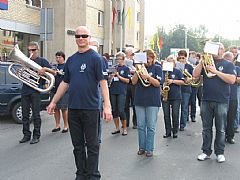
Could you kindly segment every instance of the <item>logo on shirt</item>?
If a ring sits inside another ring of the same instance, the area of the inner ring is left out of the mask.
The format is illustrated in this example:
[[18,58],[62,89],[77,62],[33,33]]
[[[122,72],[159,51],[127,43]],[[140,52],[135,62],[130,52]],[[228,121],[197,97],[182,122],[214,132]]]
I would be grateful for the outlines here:
[[124,73],[124,71],[122,69],[120,72],[120,75],[123,75]]
[[222,72],[224,68],[222,67],[224,66],[221,66],[217,69],[221,72]]
[[80,72],[84,72],[84,71],[86,68],[86,64],[82,64],[80,68]]
[[154,74],[151,72],[149,72],[149,75],[152,76]]
[[175,78],[175,74],[173,74],[171,76],[173,80]]

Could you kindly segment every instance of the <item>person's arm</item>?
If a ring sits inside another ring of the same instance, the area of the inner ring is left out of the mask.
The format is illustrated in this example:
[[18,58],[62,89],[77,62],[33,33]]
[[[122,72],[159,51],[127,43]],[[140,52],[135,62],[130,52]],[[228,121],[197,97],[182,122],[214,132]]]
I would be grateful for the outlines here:
[[217,70],[215,67],[211,66],[207,66],[207,68],[206,66],[207,70],[214,74],[215,74],[226,83],[230,84],[234,84],[236,80],[236,75],[232,74],[223,73],[223,72]]
[[111,106],[110,101],[108,88],[107,81],[103,79],[103,80],[100,81],[100,86],[102,91],[103,103],[103,119],[105,119],[107,121],[113,120],[112,119]]
[[69,85],[68,87],[68,83],[66,83],[63,81],[62,81],[59,86],[56,93],[53,98],[51,102],[47,108],[47,112],[50,114],[54,114],[54,110],[56,106],[56,104],[60,99],[63,95],[68,89]]
[[129,79],[127,78],[123,78],[125,77],[120,76],[118,72],[115,73],[115,74],[119,79],[121,81],[127,84],[129,83]]
[[136,72],[135,72],[133,76],[132,75],[132,80],[131,80],[133,85],[137,84],[138,80],[138,76]]
[[194,74],[192,74],[194,78],[200,78],[203,66],[202,67],[202,62],[199,62],[197,66],[194,68],[193,73]]
[[157,79],[156,79],[148,74],[142,74],[141,76],[144,80],[147,79],[150,83],[152,85],[155,87],[160,87],[160,81]]

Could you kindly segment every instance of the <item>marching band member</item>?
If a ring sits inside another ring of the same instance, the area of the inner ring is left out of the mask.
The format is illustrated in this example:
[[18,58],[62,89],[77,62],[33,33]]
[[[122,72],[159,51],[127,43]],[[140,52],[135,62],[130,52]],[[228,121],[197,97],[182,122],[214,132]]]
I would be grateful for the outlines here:
[[136,72],[132,79],[133,85],[136,85],[134,101],[135,108],[136,110],[138,129],[139,149],[137,153],[139,155],[143,155],[146,151],[146,156],[150,158],[153,154],[154,146],[154,139],[156,128],[157,117],[159,109],[161,105],[160,92],[160,83],[162,76],[162,70],[160,66],[155,64],[156,57],[155,53],[151,50],[146,50],[147,56],[147,63],[145,64],[148,74],[143,74],[139,73],[139,77],[140,75],[143,80],[148,80],[151,86],[146,87],[142,84]]
[[[167,84],[170,88],[170,89],[168,93],[168,98],[166,101],[162,101],[162,104],[164,116],[165,130],[166,132],[163,138],[167,138],[172,136],[170,135],[173,134],[173,138],[177,138],[177,136],[179,125],[179,112],[181,101],[182,96],[181,95],[181,85],[184,85],[184,79],[183,75],[179,69],[175,68],[175,64],[176,64],[174,57],[171,55],[167,57],[167,62],[171,62],[174,63],[174,67],[172,72],[169,72],[168,76],[166,79],[166,70],[164,73],[163,84]],[[170,107],[172,110],[172,121],[170,115],[171,115]],[[164,81],[167,79],[167,83]]]
[[[130,78],[130,82],[127,86],[127,90],[126,99],[125,108],[127,123],[127,127],[129,127],[130,119],[130,109],[131,105],[132,107],[133,116],[132,117],[133,129],[136,129],[137,127],[136,113],[134,103],[133,105],[134,100],[135,86],[133,86]],[[128,64],[133,64],[134,59],[134,48],[132,47],[126,47],[125,51],[126,55],[126,59],[125,60],[127,65],[127,61],[131,61],[133,62]],[[135,70],[131,67],[129,67],[130,69],[131,77],[135,72]]]
[[123,52],[118,52],[116,55],[117,65],[116,69],[118,70],[110,75],[110,81],[111,79],[110,86],[110,101],[111,99],[112,112],[116,129],[116,130],[112,132],[113,135],[116,134],[120,133],[119,121],[119,117],[122,123],[122,127],[123,129],[122,134],[123,136],[127,135],[127,129],[126,114],[124,110],[126,97],[127,87],[128,82],[129,84],[130,75],[130,71],[128,67],[124,65],[125,55]]
[[[237,78],[235,83],[230,85],[230,97],[228,110],[227,114],[227,118],[226,135],[226,142],[230,143],[228,144],[233,144],[235,143],[234,138],[234,126],[237,110],[238,103],[237,100],[237,83],[239,83],[240,77],[240,68],[239,66],[235,66],[237,75]],[[233,63],[233,59],[234,57],[233,53],[228,51],[224,53],[223,58]]]
[[[214,64],[210,64],[206,66],[203,66],[203,63],[199,63],[196,67],[193,72],[193,77],[199,78],[202,72],[203,76],[203,94],[201,102],[201,107],[200,111],[202,122],[202,135],[203,139],[202,150],[202,154],[198,155],[197,160],[203,161],[210,158],[212,151],[211,147],[213,134],[212,128],[213,124],[213,119],[215,119],[216,135],[214,145],[214,150],[217,157],[217,162],[221,163],[225,161],[224,153],[225,143],[225,126],[227,119],[228,104],[230,96],[230,84],[235,83],[236,77],[236,73],[234,65],[228,61],[223,59],[224,47],[222,43],[218,43],[219,46],[218,51],[218,55],[213,55]],[[215,77],[210,78],[205,74],[209,72],[215,74]]]
[[[190,78],[184,75],[185,79],[185,85],[181,86],[181,97],[182,95],[181,104],[181,108],[180,125],[180,131],[184,131],[184,129],[188,120],[189,112],[189,101],[191,94],[192,91],[190,83],[188,86],[188,84],[191,80]],[[187,53],[185,50],[181,50],[178,52],[178,56],[177,59],[180,63],[184,64],[184,69],[182,70],[192,75],[193,69],[192,65],[188,64],[186,59],[187,57]]]

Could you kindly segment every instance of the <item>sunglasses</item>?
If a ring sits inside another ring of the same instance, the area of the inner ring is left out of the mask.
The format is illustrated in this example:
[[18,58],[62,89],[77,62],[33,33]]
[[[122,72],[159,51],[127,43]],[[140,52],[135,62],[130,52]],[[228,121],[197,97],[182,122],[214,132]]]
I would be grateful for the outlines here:
[[90,36],[86,34],[82,34],[80,35],[75,35],[75,38],[88,38]]
[[178,59],[185,59],[185,57],[178,57]]
[[36,51],[38,49],[28,49],[28,51]]

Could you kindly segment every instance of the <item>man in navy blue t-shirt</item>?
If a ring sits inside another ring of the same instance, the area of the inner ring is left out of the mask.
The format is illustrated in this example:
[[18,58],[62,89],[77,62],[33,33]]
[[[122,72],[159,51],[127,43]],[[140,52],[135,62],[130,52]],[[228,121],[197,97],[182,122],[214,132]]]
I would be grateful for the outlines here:
[[98,131],[99,109],[99,100],[100,100],[98,88],[100,83],[104,103],[103,106],[103,119],[110,120],[112,119],[108,88],[107,83],[104,77],[107,73],[103,65],[102,60],[100,55],[89,47],[90,35],[90,30],[84,26],[79,26],[76,30],[75,35],[76,43],[78,47],[78,52],[69,57],[65,65],[65,71],[64,78],[60,85],[47,110],[49,114],[53,114],[57,102],[64,93],[68,90],[69,95],[68,114],[69,126],[72,142],[74,148],[73,152],[75,157],[75,161],[77,169],[76,176],[76,180],[85,179],[92,179],[96,180],[102,178],[98,169],[99,151]]
[[[210,158],[212,152],[211,148],[213,132],[212,133],[213,119],[215,119],[216,134],[214,146],[214,152],[217,157],[217,162],[221,163],[225,161],[224,153],[225,143],[225,126],[227,119],[228,104],[230,96],[230,84],[235,83],[236,77],[236,73],[234,65],[230,62],[223,59],[224,49],[223,44],[219,43],[218,55],[213,55],[214,62],[215,66],[211,65],[206,65],[206,71],[203,71],[203,63],[199,63],[196,67],[193,72],[193,76],[197,78],[200,77],[201,73],[203,74],[203,92],[201,106],[201,114],[203,131],[202,132],[203,141],[202,148],[203,153],[198,156],[198,160],[203,161]],[[210,78],[205,74],[210,72],[216,75]]]
[[[23,143],[24,143],[30,140],[31,139],[30,122],[30,116],[29,118],[30,110],[30,106],[32,110],[32,115],[34,123],[33,137],[30,143],[31,144],[35,144],[39,142],[39,139],[41,134],[40,130],[41,128],[40,107],[40,101],[41,101],[39,92],[31,87],[25,84],[23,84],[21,98],[22,113],[23,131],[24,137],[18,142]],[[32,61],[43,67],[51,68],[51,67],[47,60],[38,56],[39,48],[39,46],[37,42],[30,42],[28,47],[28,51],[30,55]],[[43,68],[38,70],[38,74],[43,75],[45,72],[45,68]],[[43,82],[41,83],[40,81],[40,86],[44,86]]]

